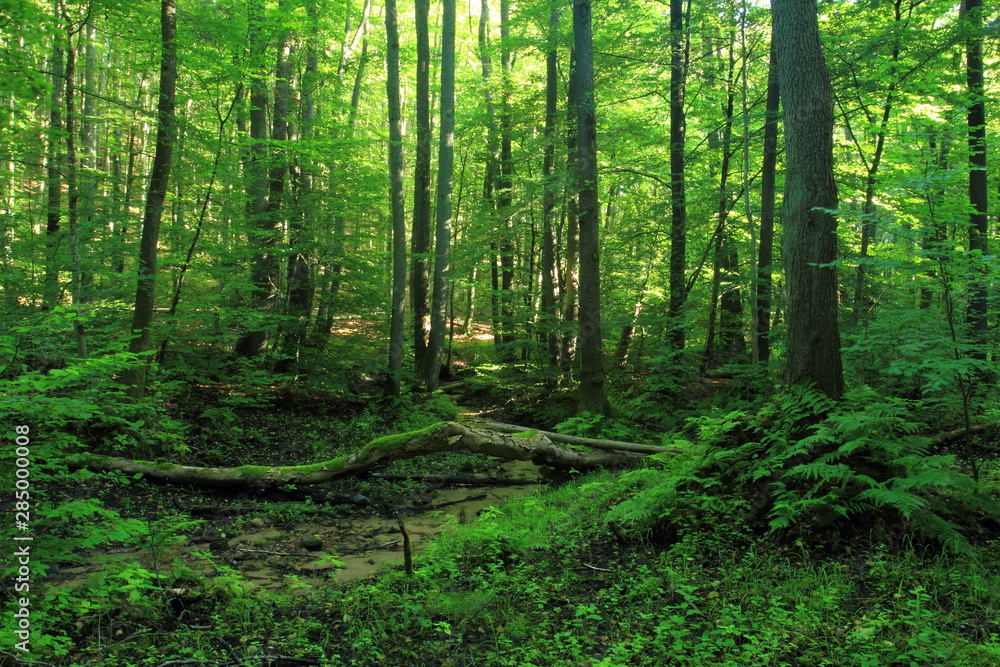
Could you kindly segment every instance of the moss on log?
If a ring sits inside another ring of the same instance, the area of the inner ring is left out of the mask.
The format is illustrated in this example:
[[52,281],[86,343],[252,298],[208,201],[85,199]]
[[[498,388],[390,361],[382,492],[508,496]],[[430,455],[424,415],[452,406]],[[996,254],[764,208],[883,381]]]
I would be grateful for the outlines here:
[[81,464],[94,471],[118,471],[130,474],[140,473],[151,478],[171,483],[229,487],[273,487],[291,484],[306,485],[328,482],[342,477],[364,473],[377,466],[401,460],[451,451],[468,451],[511,460],[525,460],[559,469],[585,471],[601,467],[622,467],[633,465],[643,457],[635,453],[605,450],[579,451],[554,442],[541,431],[507,434],[453,422],[441,422],[420,430],[376,439],[354,453],[323,462],[296,466],[257,466],[247,465],[231,468],[199,467],[90,455],[83,457]]

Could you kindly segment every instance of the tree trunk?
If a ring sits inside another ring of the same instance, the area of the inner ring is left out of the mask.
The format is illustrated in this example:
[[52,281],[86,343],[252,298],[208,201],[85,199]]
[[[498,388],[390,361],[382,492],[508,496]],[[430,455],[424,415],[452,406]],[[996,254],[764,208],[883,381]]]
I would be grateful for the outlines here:
[[386,65],[387,73],[386,88],[387,92],[389,131],[390,210],[392,224],[392,290],[388,366],[388,372],[384,392],[387,397],[399,396],[400,390],[400,380],[402,369],[405,289],[406,285],[406,251],[405,206],[403,190],[403,148],[401,108],[399,86],[399,43],[396,0],[386,0],[385,17],[387,36],[387,48]]
[[[635,328],[641,314],[644,302],[643,301],[646,288],[646,281],[644,280],[637,296],[629,323],[623,326],[619,340],[614,355],[616,367],[624,370],[629,359],[629,351],[634,336]],[[646,274],[648,278],[648,268]]]
[[579,185],[580,281],[579,291],[580,319],[579,339],[580,379],[578,411],[604,415],[609,411],[604,386],[604,364],[602,344],[599,261],[600,257],[598,183],[596,132],[596,105],[594,97],[594,76],[591,7],[591,0],[574,0],[574,45],[577,67],[577,142]]
[[669,287],[670,291],[668,316],[669,342],[675,352],[683,351],[685,344],[684,306],[687,294],[686,281],[686,214],[685,169],[685,121],[684,102],[687,54],[683,0],[670,0],[670,150],[671,190],[671,243]]
[[[727,91],[721,147],[722,156],[719,180],[719,196],[717,210],[717,228],[713,266],[712,288],[705,347],[702,364],[702,373],[711,367],[726,363],[732,354],[735,343],[735,327],[739,326],[740,304],[737,287],[732,282],[738,271],[738,264],[728,228],[728,218],[731,207],[729,188],[729,177],[731,158],[732,128],[735,96],[734,91],[735,52],[730,48]],[[716,326],[719,322],[718,343],[716,339]]]
[[844,391],[838,318],[838,282],[836,268],[829,266],[837,257],[836,219],[829,211],[837,209],[838,199],[833,173],[833,114],[829,78],[822,53],[815,0],[775,0],[773,4],[773,38],[777,45],[777,69],[784,114],[786,157],[786,180],[783,210],[785,271],[787,288],[787,352],[786,381],[790,384],[813,385],[831,398],[839,399]]
[[50,111],[46,165],[47,169],[46,186],[47,200],[46,223],[46,262],[43,292],[43,309],[49,310],[59,302],[60,290],[58,274],[60,264],[59,260],[62,181],[61,175],[63,170],[61,146],[63,93],[65,84],[63,69],[64,65],[64,51],[58,43],[53,46],[53,51],[50,61],[52,88],[50,98]]
[[543,162],[543,215],[541,272],[542,332],[546,339],[550,367],[555,368],[559,362],[559,348],[556,334],[557,318],[555,283],[555,253],[553,231],[557,182],[555,168],[556,119],[558,100],[557,44],[559,16],[558,5],[555,0],[551,0],[547,54],[546,59],[546,88],[545,143]]
[[435,391],[439,384],[447,322],[447,308],[450,285],[450,261],[452,222],[452,187],[454,152],[455,102],[455,45],[456,15],[455,0],[443,0],[441,75],[440,127],[437,188],[437,212],[435,246],[434,289],[431,316],[430,344],[427,351],[425,378],[427,391]]
[[[578,175],[578,154],[577,147],[578,113],[577,105],[578,69],[575,52],[571,50],[568,93],[567,98],[567,134],[566,197],[565,270],[563,276],[563,320],[568,323],[576,320],[578,313],[579,262]],[[577,336],[573,327],[567,325],[562,341],[561,357],[564,371],[570,374],[576,350]]]
[[429,13],[429,0],[414,0],[417,50],[416,91],[416,151],[414,169],[414,189],[413,222],[411,237],[412,264],[411,269],[411,292],[413,316],[415,364],[418,374],[423,374],[426,362],[429,326],[428,281],[428,255],[430,251],[431,201],[430,185],[431,179],[431,143],[429,66],[430,62],[428,17]]
[[774,227],[778,126],[780,102],[775,56],[775,46],[772,39],[769,58],[768,86],[766,95],[761,178],[761,202],[759,240],[756,277],[755,330],[757,362],[767,365],[770,357],[770,321]]
[[[154,311],[158,237],[165,197],[168,190],[172,154],[175,137],[175,124],[174,113],[177,72],[176,27],[176,0],[161,0],[161,29],[162,49],[160,82],[157,111],[157,129],[156,146],[146,200],[140,248],[137,290],[131,332],[139,334],[130,340],[129,351],[135,354],[142,354],[150,349],[152,319]],[[129,395],[136,399],[142,398],[145,390],[147,364],[143,360],[127,372],[125,379]]]
[[500,221],[500,241],[499,245],[501,272],[501,314],[503,325],[504,356],[508,359],[512,359],[510,345],[514,340],[514,296],[513,292],[514,274],[515,242],[513,236],[511,212],[512,208],[513,166],[512,154],[510,97],[511,79],[511,66],[509,36],[509,0],[500,0],[501,8],[501,66],[502,72],[500,122],[500,147],[499,170],[497,185],[497,204]]
[[975,348],[971,354],[972,358],[983,360],[987,359],[987,297],[985,257],[988,253],[988,207],[984,67],[982,51],[983,29],[982,0],[965,0],[965,16],[969,32],[966,44],[967,84],[969,103],[967,118],[968,131],[969,159],[968,193],[971,210],[969,224],[969,253],[973,256],[967,313],[971,342]]
[[79,190],[77,182],[78,167],[76,151],[75,66],[77,51],[72,42],[73,35],[78,34],[79,28],[67,27],[67,32],[65,100],[66,107],[65,126],[66,153],[65,166],[65,178],[67,189],[67,206],[71,268],[71,291],[73,304],[78,317],[73,321],[74,336],[77,346],[77,356],[85,359],[88,355],[83,319],[80,315],[80,306],[83,302],[84,273],[81,260],[81,244],[79,222]]

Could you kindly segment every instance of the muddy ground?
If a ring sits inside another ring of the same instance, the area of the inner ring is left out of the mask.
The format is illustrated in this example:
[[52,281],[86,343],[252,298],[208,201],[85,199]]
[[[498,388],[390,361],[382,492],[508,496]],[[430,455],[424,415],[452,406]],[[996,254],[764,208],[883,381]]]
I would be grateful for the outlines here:
[[[99,476],[84,486],[59,490],[69,499],[90,493],[125,517],[144,519],[150,527],[150,544],[142,549],[113,543],[75,555],[66,562],[48,564],[47,586],[80,586],[109,568],[132,563],[165,577],[185,568],[195,575],[211,577],[238,571],[244,588],[305,591],[333,580],[341,582],[368,577],[382,568],[403,563],[403,542],[396,517],[403,519],[414,554],[420,553],[438,532],[476,520],[485,508],[501,506],[512,498],[532,493],[543,480],[537,466],[527,462],[507,462],[459,452],[444,467],[433,460],[411,465],[393,481],[381,479],[378,474],[310,487],[272,491],[228,491],[157,484],[143,480],[121,486]],[[248,423],[258,423],[260,433],[281,432],[280,447],[268,447],[270,463],[303,462],[301,447],[296,445],[297,431],[316,432],[317,416],[304,417],[292,408],[286,413],[272,411],[244,411],[240,416]],[[196,522],[174,536],[158,535],[158,527],[189,517]],[[445,474],[487,480],[483,483],[448,484],[433,476]],[[480,418],[477,410],[460,407],[460,420],[475,421]],[[507,480],[527,482],[512,485]],[[236,453],[242,464],[246,457]]]

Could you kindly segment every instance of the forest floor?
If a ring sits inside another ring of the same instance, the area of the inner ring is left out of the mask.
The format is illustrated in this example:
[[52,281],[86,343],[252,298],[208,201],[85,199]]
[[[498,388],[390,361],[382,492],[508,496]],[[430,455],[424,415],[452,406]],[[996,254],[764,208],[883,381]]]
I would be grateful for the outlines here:
[[[280,490],[216,489],[169,485],[143,479],[119,485],[97,476],[81,489],[79,484],[56,490],[58,503],[89,496],[99,498],[106,507],[150,525],[148,544],[136,546],[119,545],[74,553],[72,563],[49,563],[48,587],[79,586],[118,563],[133,563],[154,572],[164,572],[180,564],[200,576],[214,576],[222,564],[243,576],[245,589],[305,592],[332,579],[342,582],[371,576],[384,567],[403,564],[403,543],[396,516],[403,518],[414,554],[421,553],[432,538],[443,530],[474,521],[485,508],[504,504],[511,499],[531,493],[542,480],[538,467],[529,462],[505,462],[459,451],[437,461],[408,462],[360,477],[352,477],[319,486]],[[217,460],[220,452],[191,453],[185,465],[245,465],[311,464],[323,449],[309,442],[320,436],[326,418],[315,418],[315,404],[303,411],[297,401],[275,402],[265,407],[237,409],[239,423],[229,427],[253,433],[225,448],[230,462]],[[478,409],[455,406],[459,421],[484,421]],[[182,534],[174,527],[161,534],[158,526],[173,526],[184,517],[191,517]],[[209,427],[201,437],[218,443],[219,434]],[[185,409],[203,414],[211,406],[188,404]],[[383,472],[396,479],[380,478]],[[202,398],[211,393],[203,387]]]
[[[175,664],[361,667],[703,666],[846,667],[1000,666],[1000,535],[984,529],[965,553],[949,553],[929,541],[885,540],[873,534],[849,538],[828,529],[812,528],[782,539],[739,520],[739,499],[677,492],[675,483],[684,455],[635,472],[590,474],[556,485],[455,486],[425,479],[428,474],[526,478],[538,472],[461,452],[438,458],[400,462],[388,471],[399,478],[352,477],[327,485],[258,492],[181,488],[111,475],[51,489],[69,503],[91,495],[132,525],[134,539],[71,550],[50,565],[35,623],[49,628],[34,664],[127,667],[164,667]],[[189,424],[182,461],[193,465],[296,464],[329,459],[382,435],[415,427],[378,402],[288,393],[233,402],[226,388],[202,386],[172,406],[172,416]],[[449,386],[462,394],[459,403],[488,402],[489,417],[541,426],[547,409],[566,400],[559,391],[513,391],[472,382]],[[396,514],[402,516],[417,553],[413,578],[404,574]],[[437,397],[416,410],[422,420],[454,417],[454,406]],[[1000,472],[990,463],[983,472],[995,489]],[[479,408],[460,408],[464,419],[476,419]],[[0,649],[0,666],[20,664]]]

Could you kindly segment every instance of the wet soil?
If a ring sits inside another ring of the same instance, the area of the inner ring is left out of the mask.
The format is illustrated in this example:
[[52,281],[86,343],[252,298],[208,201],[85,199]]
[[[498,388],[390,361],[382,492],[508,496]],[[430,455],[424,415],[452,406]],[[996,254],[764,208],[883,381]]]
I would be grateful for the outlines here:
[[[343,582],[369,577],[383,568],[401,565],[405,554],[396,517],[403,519],[414,555],[419,554],[437,533],[476,520],[484,508],[501,506],[510,499],[532,493],[542,479],[538,467],[528,462],[507,462],[469,454],[457,465],[466,478],[480,477],[493,483],[452,485],[421,481],[421,470],[409,471],[415,481],[396,484],[373,477],[341,480],[331,484],[287,490],[259,492],[186,488],[141,481],[119,486],[99,477],[90,482],[91,489],[65,489],[67,497],[80,497],[87,490],[125,517],[147,519],[155,546],[139,548],[111,545],[77,555],[74,562],[50,564],[47,585],[79,587],[109,568],[133,563],[171,581],[177,571],[188,571],[195,576],[213,577],[239,572],[243,588],[304,592],[332,581]],[[198,522],[183,534],[165,540],[156,527],[189,517]],[[473,422],[480,418],[476,410],[460,407],[460,419]],[[533,481],[525,484],[496,483],[505,479]]]

